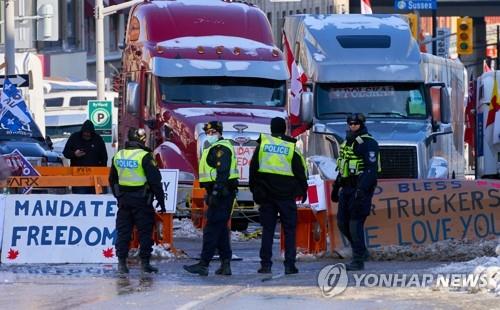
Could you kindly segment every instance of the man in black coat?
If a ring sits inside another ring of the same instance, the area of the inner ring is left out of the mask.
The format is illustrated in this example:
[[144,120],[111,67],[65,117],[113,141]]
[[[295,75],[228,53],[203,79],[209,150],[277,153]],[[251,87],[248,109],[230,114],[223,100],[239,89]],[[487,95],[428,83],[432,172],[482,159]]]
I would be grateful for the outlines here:
[[[63,151],[63,155],[70,160],[70,166],[106,166],[108,158],[106,147],[104,141],[100,135],[95,132],[94,124],[90,120],[86,120],[83,124],[80,131],[71,134],[67,141]],[[80,194],[91,194],[95,193],[95,189],[92,187],[73,187],[73,193]]]
[[260,221],[263,228],[261,248],[260,250],[261,266],[258,273],[271,273],[272,260],[272,247],[276,224],[279,213],[281,223],[284,227],[285,239],[285,274],[296,274],[298,270],[295,265],[296,257],[296,240],[297,208],[295,198],[301,196],[304,202],[307,196],[307,176],[305,162],[301,154],[295,147],[296,140],[286,135],[286,123],[283,118],[277,117],[271,120],[271,135],[262,134],[258,141],[259,145],[255,149],[250,165],[249,184],[255,203],[259,204]]

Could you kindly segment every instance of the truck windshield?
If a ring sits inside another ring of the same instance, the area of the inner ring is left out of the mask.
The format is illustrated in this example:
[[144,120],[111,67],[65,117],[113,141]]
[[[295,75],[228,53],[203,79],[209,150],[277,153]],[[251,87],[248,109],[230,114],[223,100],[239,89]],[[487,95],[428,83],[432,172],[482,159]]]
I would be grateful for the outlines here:
[[319,84],[316,88],[315,100],[317,107],[317,116],[319,119],[340,118],[345,118],[349,113],[362,112],[369,117],[392,118],[411,118],[424,119],[427,115],[427,108],[422,84],[354,84]]
[[240,104],[260,106],[281,107],[285,105],[286,90],[285,81],[266,79],[239,77],[177,77],[173,78],[159,77],[159,84],[162,101],[170,103],[196,103],[209,105],[224,104]]

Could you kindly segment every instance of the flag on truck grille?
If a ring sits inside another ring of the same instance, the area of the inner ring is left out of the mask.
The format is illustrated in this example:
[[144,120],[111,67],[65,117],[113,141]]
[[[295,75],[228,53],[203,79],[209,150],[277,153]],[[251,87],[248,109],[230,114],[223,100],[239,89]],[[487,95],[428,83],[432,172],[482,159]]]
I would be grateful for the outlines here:
[[496,73],[498,72],[493,72],[494,77],[493,88],[491,99],[489,105],[489,110],[487,118],[486,127],[487,127],[492,124],[495,123],[495,116],[500,107],[500,101],[498,97],[498,89]]
[[289,109],[290,113],[289,117],[290,119],[290,123],[292,128],[291,132],[292,136],[296,136],[308,129],[307,128],[307,125],[301,123],[299,116],[301,99],[301,95],[304,89],[304,86],[307,81],[307,77],[300,66],[296,63],[290,44],[287,39],[285,33],[283,33],[284,53],[286,57],[288,69],[291,77],[290,84],[290,105]]
[[472,75],[471,75],[469,83],[468,96],[468,101],[466,106],[465,115],[465,127],[464,142],[469,144],[469,149],[474,149],[474,141],[475,119],[476,99],[475,82]]

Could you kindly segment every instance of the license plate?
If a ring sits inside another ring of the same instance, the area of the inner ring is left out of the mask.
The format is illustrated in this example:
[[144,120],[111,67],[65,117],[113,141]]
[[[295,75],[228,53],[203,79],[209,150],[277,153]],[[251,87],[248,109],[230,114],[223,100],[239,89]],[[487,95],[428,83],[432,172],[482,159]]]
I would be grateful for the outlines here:
[[234,148],[236,157],[237,159],[237,165],[240,176],[239,182],[248,182],[249,178],[249,172],[250,162],[254,152],[255,148],[256,147],[250,146],[235,146]]

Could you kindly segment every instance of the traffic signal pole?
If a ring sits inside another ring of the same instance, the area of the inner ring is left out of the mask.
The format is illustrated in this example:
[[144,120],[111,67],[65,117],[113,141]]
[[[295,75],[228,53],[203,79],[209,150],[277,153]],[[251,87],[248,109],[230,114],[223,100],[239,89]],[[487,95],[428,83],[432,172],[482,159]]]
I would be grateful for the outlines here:
[[496,50],[497,54],[496,65],[496,69],[499,70],[500,70],[500,25],[497,25],[497,39]]

